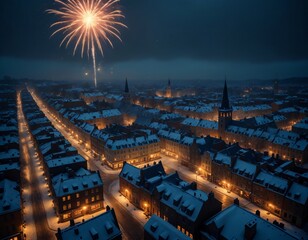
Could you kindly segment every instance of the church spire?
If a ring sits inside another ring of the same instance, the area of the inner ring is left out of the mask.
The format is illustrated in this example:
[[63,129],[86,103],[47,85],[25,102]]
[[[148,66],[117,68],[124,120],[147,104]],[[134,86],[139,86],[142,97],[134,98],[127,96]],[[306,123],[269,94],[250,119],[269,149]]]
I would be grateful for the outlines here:
[[125,91],[123,92],[128,93],[129,93],[128,82],[126,77],[125,87]]
[[227,84],[226,82],[226,78],[225,80],[223,93],[223,97],[221,105],[221,109],[230,109],[228,94]]
[[171,83],[169,78],[168,81],[168,87],[171,87]]

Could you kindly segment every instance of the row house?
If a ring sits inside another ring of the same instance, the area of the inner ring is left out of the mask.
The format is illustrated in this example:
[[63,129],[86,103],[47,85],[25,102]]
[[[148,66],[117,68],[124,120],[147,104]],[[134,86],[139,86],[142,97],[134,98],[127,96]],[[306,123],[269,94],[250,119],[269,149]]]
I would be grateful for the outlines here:
[[282,218],[298,226],[303,226],[308,219],[308,187],[304,185],[294,182],[293,182],[291,186],[288,190],[286,195],[284,199],[282,214]]
[[132,164],[141,164],[161,158],[160,157],[160,141],[156,134],[146,133],[142,135],[129,137],[128,135],[124,136],[114,137],[108,139],[105,145],[105,160],[108,166],[114,169],[122,168],[124,160]]
[[83,215],[87,213],[92,213],[104,209],[103,186],[103,182],[98,172],[92,172],[82,168],[76,171],[70,170],[69,169],[66,173],[62,173],[53,177],[51,181],[52,183],[51,188],[52,194],[54,198],[54,206],[60,222],[68,221],[68,220],[76,218]]
[[145,214],[150,215],[155,214],[168,222],[190,238],[199,239],[199,228],[203,221],[209,218],[220,211],[222,204],[215,198],[213,193],[207,194],[204,192],[196,189],[196,183],[192,183],[190,184],[180,179],[177,173],[166,175],[161,162],[152,166],[148,166],[139,169],[127,163],[125,163],[119,175],[120,181],[120,192],[135,206],[145,211]]
[[[290,162],[283,163],[278,168],[273,168],[270,166],[271,162],[261,162],[264,161],[268,161],[273,158],[262,158],[259,156],[254,156],[252,151],[248,151],[243,149],[239,150],[239,145],[234,145],[229,154],[227,149],[212,155],[211,176],[210,180],[219,185],[249,200],[257,205],[282,218],[299,226],[301,226],[307,218],[307,208],[308,196],[306,193],[307,187],[299,183],[302,179],[298,177],[297,179],[292,178],[288,179],[281,177],[290,172],[289,168],[293,166]],[[275,171],[276,174],[271,173],[267,170]],[[299,180],[297,182],[293,182],[293,180]],[[299,175],[294,172],[293,175]]]
[[173,131],[164,130],[160,130],[158,133],[159,138],[160,136],[162,152],[167,155],[174,157],[178,159],[182,165],[195,169],[200,163],[200,156],[198,144],[202,139],[197,138],[184,135],[179,132]]
[[154,163],[152,166],[146,165],[142,168],[138,168],[126,162],[123,163],[122,169],[119,175],[120,193],[124,196],[134,205],[139,208],[143,210],[148,214],[153,212],[154,214],[157,210],[153,204],[152,206],[151,196],[153,193],[154,187],[158,184],[165,178],[171,178],[166,175],[166,173],[160,160],[158,163]]
[[108,125],[116,123],[117,124],[121,124],[123,120],[122,113],[117,109],[107,109],[97,112],[87,112],[79,114],[79,115],[76,119],[76,121],[83,121],[97,126],[97,128],[102,129],[106,127]]
[[100,92],[90,92],[86,93],[82,93],[81,96],[81,98],[86,102],[84,103],[89,104],[93,102],[100,101],[104,101],[105,97],[106,96],[102,93]]
[[[91,172],[86,170],[87,164],[86,160],[82,157],[78,155],[76,149],[69,144],[63,137],[61,134],[51,127],[48,127],[48,133],[46,138],[46,131],[36,131],[34,136],[32,135],[37,146],[38,157],[44,168],[46,176],[54,201],[54,206],[60,222],[62,222],[70,220],[88,213],[96,212],[104,208],[103,189],[103,182],[98,172]],[[50,132],[59,134],[59,137],[51,138]],[[35,105],[37,107],[33,101],[31,104]]]
[[267,210],[280,217],[282,217],[282,211],[283,207],[284,197],[289,187],[289,184],[287,180],[264,171],[260,171],[257,175],[253,182],[251,199],[253,203]]
[[0,212],[0,239],[10,239],[19,240],[23,239],[23,230],[22,223],[23,225],[22,207],[20,191],[19,185],[15,182],[7,179],[2,179],[0,182],[0,207],[1,205]]
[[270,114],[272,113],[272,108],[270,105],[264,104],[259,104],[261,105],[245,106],[233,106],[233,119],[238,120],[246,118],[250,118],[252,117]]
[[181,231],[186,235],[193,239],[200,239],[199,233],[202,222],[207,219],[208,219],[222,210],[222,204],[215,198],[213,193],[206,194],[205,192],[198,190],[192,185],[188,184],[188,186],[182,182],[177,185],[164,181],[155,188],[154,195],[154,199],[159,202],[159,208],[158,215],[166,221],[167,221]]
[[209,120],[198,119],[192,118],[186,118],[180,123],[183,125],[187,128],[188,128],[190,132],[197,136],[202,137],[200,136],[205,136],[209,135],[213,137],[218,137],[218,122]]

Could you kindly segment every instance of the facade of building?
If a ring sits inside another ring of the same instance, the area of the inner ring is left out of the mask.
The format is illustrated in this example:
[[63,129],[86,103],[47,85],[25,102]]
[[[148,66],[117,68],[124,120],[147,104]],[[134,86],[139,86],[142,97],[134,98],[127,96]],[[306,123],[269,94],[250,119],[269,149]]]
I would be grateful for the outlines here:
[[53,177],[52,182],[51,189],[54,200],[54,206],[60,222],[68,221],[68,220],[76,218],[85,214],[95,212],[100,210],[104,208],[103,183],[101,178],[98,172],[91,172],[82,168],[77,171],[70,170],[69,169],[67,173],[63,173]]
[[107,165],[114,169],[122,168],[124,161],[128,162],[132,164],[137,164],[135,165],[146,163],[150,161],[156,160],[160,158],[160,141],[156,134],[148,134],[146,133],[142,135],[129,137],[130,136],[124,136],[109,138],[105,145],[105,161]]

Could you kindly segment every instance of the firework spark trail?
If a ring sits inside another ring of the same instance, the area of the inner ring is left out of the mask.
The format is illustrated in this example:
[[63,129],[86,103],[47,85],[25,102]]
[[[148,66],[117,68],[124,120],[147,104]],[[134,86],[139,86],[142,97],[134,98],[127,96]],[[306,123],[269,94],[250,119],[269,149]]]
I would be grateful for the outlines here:
[[56,0],[54,1],[62,6],[58,9],[60,10],[52,9],[47,10],[48,13],[54,14],[60,17],[60,21],[54,23],[50,26],[59,28],[53,32],[51,36],[61,32],[65,35],[60,44],[61,47],[66,41],[66,48],[74,38],[76,41],[73,52],[74,56],[79,44],[81,47],[81,56],[82,58],[86,49],[88,58],[91,54],[93,61],[94,78],[95,88],[97,84],[96,77],[96,60],[95,58],[96,46],[103,56],[103,48],[101,41],[106,43],[113,47],[111,37],[114,37],[121,41],[119,27],[128,27],[117,19],[125,18],[122,14],[121,10],[115,8],[115,4],[121,0],[109,0],[105,2],[102,0],[68,0],[65,2],[62,0]]

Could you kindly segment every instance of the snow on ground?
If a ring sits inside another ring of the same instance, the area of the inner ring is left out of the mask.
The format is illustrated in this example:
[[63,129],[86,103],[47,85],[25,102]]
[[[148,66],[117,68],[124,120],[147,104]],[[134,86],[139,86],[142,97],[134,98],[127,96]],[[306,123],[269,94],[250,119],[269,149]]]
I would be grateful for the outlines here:
[[115,180],[115,181],[111,183],[109,191],[116,199],[121,205],[127,209],[133,217],[143,225],[148,221],[149,217],[145,215],[144,211],[137,208],[132,204],[128,201],[128,199],[123,196],[119,191],[119,180]]
[[[23,231],[24,235],[30,240],[35,240],[37,239],[36,234],[36,230],[33,217],[33,212],[31,198],[30,186],[27,186],[22,188],[21,193],[21,199],[23,203],[23,220],[24,218]],[[25,125],[20,122],[22,121],[24,116],[22,114],[21,110],[21,106],[22,105],[18,104],[18,113],[19,129],[21,134],[23,135],[24,131],[26,131],[26,129]],[[31,181],[30,180],[29,166],[25,166],[25,168],[20,170],[24,172],[25,180],[27,182]],[[24,153],[28,152],[27,151],[27,147],[25,144],[21,144]],[[28,135],[25,142],[29,142],[30,138]],[[18,95],[18,98],[20,98],[20,95]]]

